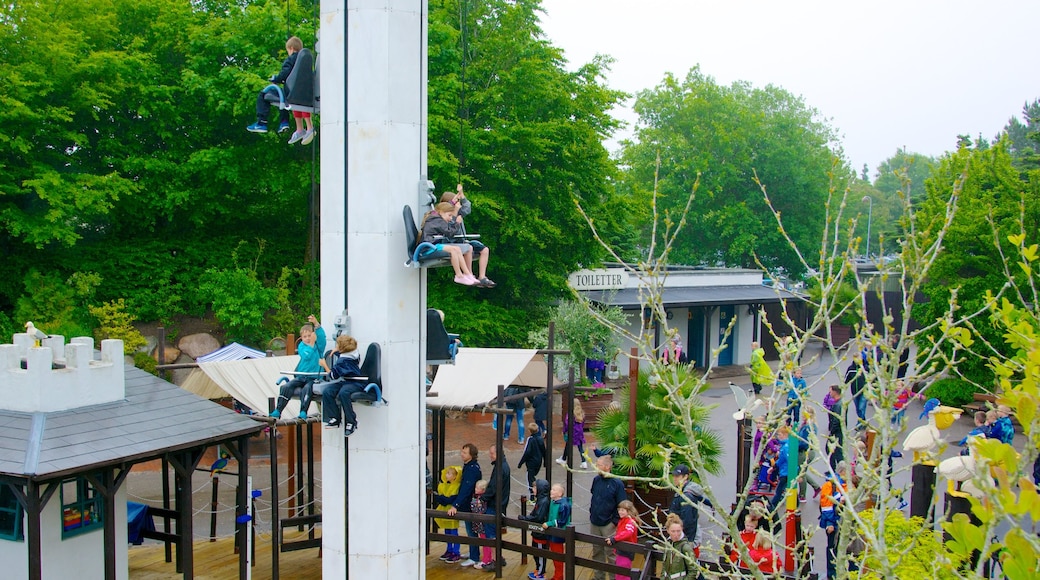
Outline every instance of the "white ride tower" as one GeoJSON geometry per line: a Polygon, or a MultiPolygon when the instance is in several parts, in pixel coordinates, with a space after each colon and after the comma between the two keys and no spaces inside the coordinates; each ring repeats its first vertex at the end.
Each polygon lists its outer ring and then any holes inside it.
{"type": "Polygon", "coordinates": [[[322,516],[323,578],[385,579],[425,578],[424,533],[425,395],[423,386],[424,354],[425,271],[403,267],[406,241],[402,217],[403,205],[417,209],[419,182],[425,180],[427,157],[427,9],[426,0],[321,0],[320,47],[321,113],[321,321],[327,328],[346,307],[352,319],[351,332],[362,350],[371,341],[382,346],[382,382],[388,407],[357,406],[358,430],[345,441],[340,430],[325,429],[322,439],[322,516]]]}

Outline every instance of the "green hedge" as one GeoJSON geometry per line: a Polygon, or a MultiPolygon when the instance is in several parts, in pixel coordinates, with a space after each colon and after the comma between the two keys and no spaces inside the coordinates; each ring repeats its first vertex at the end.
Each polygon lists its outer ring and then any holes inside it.
{"type": "Polygon", "coordinates": [[[961,407],[973,402],[975,393],[980,392],[978,388],[971,383],[962,379],[954,378],[946,378],[934,382],[926,389],[925,394],[928,398],[938,398],[942,404],[954,407],[961,407]]]}

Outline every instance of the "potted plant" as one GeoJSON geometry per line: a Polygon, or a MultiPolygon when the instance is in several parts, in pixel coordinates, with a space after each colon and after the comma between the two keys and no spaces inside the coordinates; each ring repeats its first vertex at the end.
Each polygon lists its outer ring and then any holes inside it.
{"type": "Polygon", "coordinates": [[[698,395],[707,388],[707,383],[695,371],[691,364],[679,364],[662,370],[656,381],[651,381],[651,373],[641,372],[637,382],[635,445],[636,453],[634,457],[629,455],[629,388],[619,390],[619,405],[607,407],[599,416],[599,420],[593,431],[601,449],[614,452],[614,474],[644,479],[636,482],[636,491],[644,506],[652,508],[657,504],[667,506],[672,492],[665,487],[668,480],[666,465],[686,464],[699,467],[713,474],[721,472],[720,458],[722,446],[720,436],[708,429],[709,407],[699,402],[698,395]],[[684,427],[684,412],[688,416],[692,429],[689,438],[684,427]]]}

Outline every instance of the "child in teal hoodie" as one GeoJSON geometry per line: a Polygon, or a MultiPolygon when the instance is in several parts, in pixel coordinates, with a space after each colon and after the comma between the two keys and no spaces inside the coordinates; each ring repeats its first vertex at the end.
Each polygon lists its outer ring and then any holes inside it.
{"type": "Polygon", "coordinates": [[[301,327],[300,332],[301,343],[298,348],[299,361],[295,369],[295,373],[313,373],[313,376],[296,376],[287,382],[284,377],[278,382],[284,382],[280,388],[276,410],[271,413],[272,418],[280,418],[282,412],[297,389],[300,389],[300,398],[301,406],[299,414],[299,419],[306,419],[312,396],[312,384],[322,371],[329,372],[329,368],[323,358],[326,347],[326,334],[314,315],[310,315],[308,319],[309,323],[301,327]]]}

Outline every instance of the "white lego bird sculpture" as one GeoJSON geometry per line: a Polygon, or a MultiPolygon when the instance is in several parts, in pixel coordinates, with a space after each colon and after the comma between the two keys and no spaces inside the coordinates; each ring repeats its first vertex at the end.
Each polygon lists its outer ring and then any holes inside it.
{"type": "Polygon", "coordinates": [[[33,322],[29,321],[25,323],[26,332],[32,339],[36,341],[36,346],[40,346],[40,341],[41,341],[49,337],[49,335],[36,328],[33,322]]]}
{"type": "Polygon", "coordinates": [[[970,456],[961,456],[959,455],[945,459],[938,464],[937,469],[939,474],[946,479],[957,482],[962,482],[970,479],[976,474],[976,462],[974,457],[970,456]]]}
{"type": "Polygon", "coordinates": [[[922,417],[927,415],[928,423],[912,430],[906,437],[903,444],[904,451],[910,451],[914,453],[914,463],[919,462],[923,460],[942,443],[941,436],[935,422],[935,411],[939,406],[939,401],[934,398],[926,402],[922,417]]]}
{"type": "Polygon", "coordinates": [[[973,481],[977,472],[977,462],[973,456],[958,456],[944,459],[937,467],[938,474],[949,481],[949,491],[956,491],[956,482],[961,482],[960,491],[971,495],[977,498],[983,498],[986,494],[977,487],[973,481]]]}
{"type": "Polygon", "coordinates": [[[730,381],[729,386],[735,397],[738,409],[737,411],[733,413],[733,418],[738,421],[750,416],[753,416],[755,411],[759,409],[762,405],[762,400],[756,397],[753,397],[740,387],[730,381]]]}

